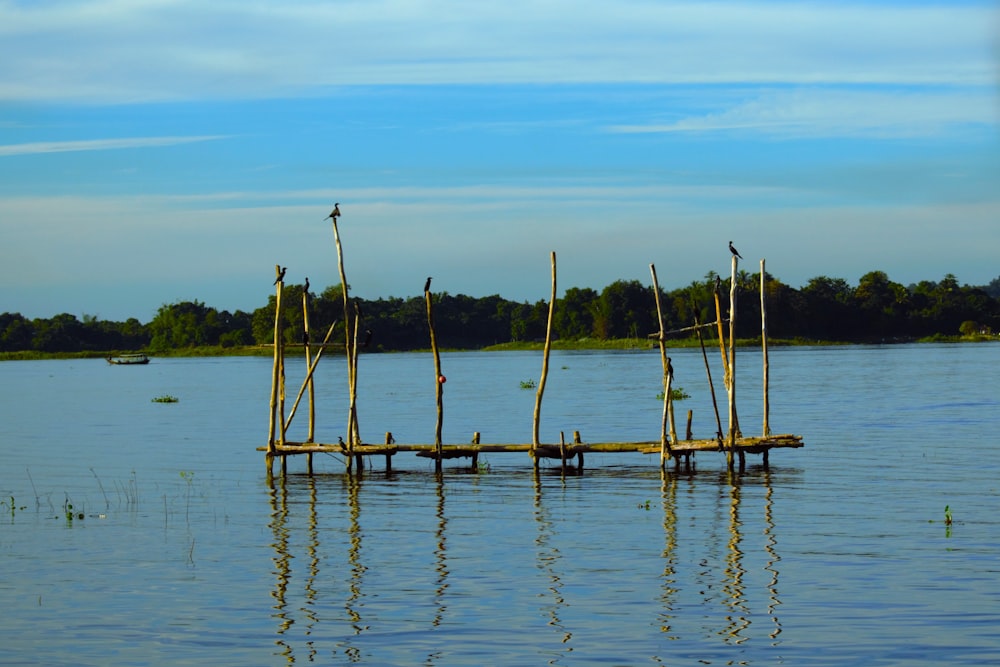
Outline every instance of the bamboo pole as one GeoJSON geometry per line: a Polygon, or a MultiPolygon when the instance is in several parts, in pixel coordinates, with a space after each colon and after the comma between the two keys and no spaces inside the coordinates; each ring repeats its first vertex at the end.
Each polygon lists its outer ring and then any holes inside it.
{"type": "MultiPolygon", "coordinates": [[[[716,396],[706,349],[700,327],[698,328],[698,336],[700,345],[706,370],[707,378],[711,396],[714,413],[717,425],[717,437],[721,443],[722,437],[721,419],[716,396]]],[[[695,314],[696,324],[699,318],[696,309],[695,314]]]]}
{"type": "MultiPolygon", "coordinates": [[[[282,284],[276,281],[276,297],[274,331],[274,350],[272,374],[272,384],[270,398],[268,453],[269,457],[274,454],[277,403],[279,379],[279,363],[281,351],[280,339],[281,305],[282,284]]],[[[280,277],[280,266],[276,265],[276,272],[280,277]]]]}
{"type": "Polygon", "coordinates": [[[653,285],[655,302],[657,312],[659,333],[657,337],[661,359],[662,371],[662,384],[664,391],[664,396],[661,423],[660,443],[661,447],[660,454],[660,463],[663,468],[667,459],[671,457],[670,444],[676,437],[673,420],[671,388],[672,382],[672,367],[669,359],[666,354],[664,323],[661,304],[660,293],[655,265],[651,263],[650,268],[653,285]],[[670,423],[670,442],[667,436],[668,419],[670,423]]]}
{"type": "MultiPolygon", "coordinates": [[[[309,418],[307,434],[307,442],[314,442],[315,432],[315,399],[314,382],[311,371],[312,363],[310,341],[309,302],[307,287],[303,289],[303,323],[304,351],[307,371],[309,414],[309,418]]],[[[307,460],[311,465],[311,454],[307,460]]],[[[305,283],[308,285],[308,278],[305,283]]]]}
{"type": "MultiPolygon", "coordinates": [[[[324,340],[324,346],[320,348],[316,356],[312,360],[303,383],[298,392],[296,399],[285,423],[285,430],[289,427],[294,417],[300,401],[308,386],[311,386],[312,379],[316,368],[325,350],[325,344],[330,337],[337,323],[336,320],[329,328],[324,340]]],[[[314,442],[311,438],[307,442],[314,442]]]]}
{"type": "Polygon", "coordinates": [[[761,316],[761,327],[763,366],[763,418],[762,437],[768,437],[770,434],[769,421],[769,374],[768,345],[767,341],[768,337],[766,312],[765,267],[765,259],[760,259],[760,294],[761,316]]]}
{"type": "Polygon", "coordinates": [[[441,370],[440,356],[437,344],[433,317],[432,296],[429,287],[424,292],[431,347],[434,361],[435,373],[436,402],[437,414],[435,433],[435,465],[436,471],[441,472],[443,453],[442,438],[443,416],[443,387],[445,378],[441,370]]]}
{"type": "Polygon", "coordinates": [[[360,328],[361,320],[360,313],[356,306],[355,311],[355,317],[354,334],[352,348],[352,354],[350,362],[351,366],[351,371],[350,376],[351,380],[350,403],[350,422],[349,427],[351,434],[349,440],[353,445],[361,443],[360,433],[358,421],[357,406],[358,354],[359,356],[358,337],[358,333],[360,328]]]}
{"type": "MultiPolygon", "coordinates": [[[[345,326],[345,350],[348,372],[349,398],[350,402],[348,418],[348,445],[349,449],[353,447],[354,441],[353,407],[354,403],[353,389],[354,385],[352,357],[352,343],[350,322],[348,285],[344,268],[343,253],[336,216],[331,216],[333,230],[338,260],[338,267],[342,290],[343,309],[345,326]]],[[[352,456],[347,456],[347,466],[350,470],[352,456]]]]}
{"type": "Polygon", "coordinates": [[[736,283],[736,275],[738,263],[738,258],[733,254],[731,268],[729,334],[728,393],[728,410],[729,424],[728,443],[729,447],[727,461],[731,471],[733,467],[733,457],[738,427],[736,421],[736,409],[735,405],[736,395],[735,366],[735,328],[737,316],[736,283]]]}
{"type": "Polygon", "coordinates": [[[543,361],[541,377],[536,393],[536,398],[533,419],[533,435],[531,453],[536,470],[538,466],[538,458],[536,454],[536,448],[540,445],[539,435],[541,404],[547,379],[549,358],[551,349],[551,339],[557,287],[556,254],[553,250],[550,254],[551,264],[551,294],[547,321],[546,336],[543,352],[543,361]]]}
{"type": "Polygon", "coordinates": [[[724,385],[728,391],[729,379],[729,366],[728,359],[725,348],[725,338],[723,326],[723,319],[721,309],[720,293],[721,287],[721,282],[717,276],[714,291],[714,301],[717,315],[716,320],[720,352],[722,361],[724,375],[723,377],[724,385]]]}

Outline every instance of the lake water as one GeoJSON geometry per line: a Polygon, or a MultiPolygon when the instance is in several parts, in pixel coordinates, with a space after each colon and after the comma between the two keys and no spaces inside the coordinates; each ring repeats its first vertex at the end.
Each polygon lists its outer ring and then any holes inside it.
{"type": "MultiPolygon", "coordinates": [[[[261,446],[267,441],[270,359],[155,359],[146,367],[112,367],[100,360],[0,362],[0,545],[3,665],[282,665],[286,664],[441,665],[979,665],[1000,663],[1000,469],[1000,344],[771,349],[771,431],[804,435],[805,448],[772,451],[769,472],[751,455],[745,473],[728,474],[722,453],[699,453],[694,468],[660,472],[658,457],[635,454],[588,455],[582,476],[545,466],[536,477],[525,454],[486,454],[475,474],[465,458],[447,462],[439,477],[432,461],[401,453],[386,476],[383,458],[373,458],[363,476],[347,476],[338,457],[317,455],[311,478],[301,457],[289,459],[289,476],[268,485],[261,446]],[[151,402],[166,393],[178,403],[151,402]]],[[[585,441],[659,439],[659,355],[647,352],[553,353],[542,409],[541,438],[546,443],[579,429],[585,441]]],[[[540,375],[541,354],[533,353],[445,353],[444,442],[463,443],[480,430],[483,442],[530,442],[535,392],[519,385],[540,375]]],[[[365,355],[360,363],[359,420],[365,441],[434,442],[434,366],[429,354],[365,355]]],[[[691,397],[677,404],[680,431],[691,408],[696,438],[716,431],[700,350],[674,350],[675,380],[691,397]]],[[[331,442],[343,434],[347,405],[343,360],[324,359],[317,380],[317,440],[331,442]]],[[[739,417],[745,435],[761,431],[760,353],[741,349],[737,365],[739,417]]],[[[289,394],[297,391],[305,364],[289,362],[289,394]]],[[[302,405],[288,437],[302,439],[306,414],[302,405]]],[[[709,355],[718,382],[718,352],[709,355]]]]}

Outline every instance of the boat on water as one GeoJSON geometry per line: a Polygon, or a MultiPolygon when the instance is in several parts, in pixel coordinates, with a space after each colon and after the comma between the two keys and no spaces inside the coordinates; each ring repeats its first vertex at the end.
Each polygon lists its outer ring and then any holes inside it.
{"type": "Polygon", "coordinates": [[[150,360],[146,354],[140,353],[132,353],[128,354],[123,354],[116,356],[111,356],[107,357],[107,363],[114,365],[141,365],[148,364],[150,360]]]}

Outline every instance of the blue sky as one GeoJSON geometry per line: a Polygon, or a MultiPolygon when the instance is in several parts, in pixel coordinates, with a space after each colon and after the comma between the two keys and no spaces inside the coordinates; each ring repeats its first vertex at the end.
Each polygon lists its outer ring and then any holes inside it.
{"type": "Polygon", "coordinates": [[[148,321],[164,303],[196,299],[220,309],[253,309],[267,302],[276,262],[288,267],[287,282],[310,280],[314,289],[339,282],[329,211],[339,201],[346,270],[353,293],[364,298],[418,295],[428,274],[436,291],[534,301],[549,297],[549,251],[558,253],[559,287],[602,287],[620,278],[650,282],[649,263],[655,263],[661,287],[671,289],[730,268],[726,242],[733,239],[753,273],[765,257],[768,272],[793,287],[821,274],[851,281],[876,268],[903,284],[955,274],[961,283],[984,284],[1000,275],[1000,8],[997,2],[705,2],[509,0],[503,3],[400,0],[267,1],[0,0],[0,310],[45,318],[60,313],[148,321]]]}

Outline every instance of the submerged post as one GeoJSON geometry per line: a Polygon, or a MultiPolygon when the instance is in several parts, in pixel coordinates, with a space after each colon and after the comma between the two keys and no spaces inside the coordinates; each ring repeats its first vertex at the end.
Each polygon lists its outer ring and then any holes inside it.
{"type": "Polygon", "coordinates": [[[442,437],[443,417],[443,386],[446,380],[441,371],[440,357],[436,339],[433,316],[432,297],[429,287],[429,279],[424,292],[431,347],[434,361],[435,373],[436,398],[437,416],[435,434],[435,465],[436,471],[441,472],[443,453],[442,437]]]}
{"type": "MultiPolygon", "coordinates": [[[[768,345],[767,341],[768,335],[767,328],[765,288],[766,275],[765,268],[765,259],[760,259],[760,289],[761,331],[763,366],[763,418],[762,437],[766,437],[770,436],[769,419],[769,378],[768,345]]],[[[768,454],[765,449],[764,455],[768,454]]]]}
{"type": "Polygon", "coordinates": [[[538,459],[536,450],[540,443],[539,436],[540,417],[541,403],[547,378],[549,357],[551,348],[551,340],[557,285],[556,254],[553,250],[550,254],[551,262],[551,294],[547,321],[546,336],[543,352],[543,361],[541,377],[536,393],[536,399],[533,418],[533,435],[531,451],[531,455],[534,461],[534,468],[538,468],[538,459]]]}

